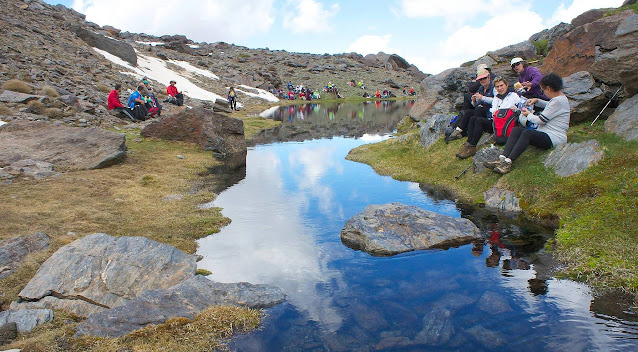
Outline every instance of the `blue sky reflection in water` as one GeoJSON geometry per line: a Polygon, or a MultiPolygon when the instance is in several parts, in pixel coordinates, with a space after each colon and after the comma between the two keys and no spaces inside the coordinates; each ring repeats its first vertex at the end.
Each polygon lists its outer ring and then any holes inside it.
{"type": "MultiPolygon", "coordinates": [[[[205,257],[198,265],[213,272],[209,279],[225,282],[267,283],[281,287],[289,297],[287,302],[270,310],[261,330],[236,339],[231,347],[240,351],[323,350],[365,350],[385,347],[389,350],[510,350],[529,351],[552,350],[637,350],[638,326],[628,321],[598,319],[590,311],[591,295],[586,287],[568,280],[546,279],[544,264],[526,265],[537,259],[535,252],[542,247],[542,237],[524,229],[524,236],[515,238],[504,235],[500,241],[507,247],[492,251],[488,242],[480,249],[472,244],[446,250],[412,252],[392,257],[374,257],[345,247],[340,241],[339,232],[346,221],[369,204],[399,202],[457,217],[462,213],[452,200],[432,200],[415,184],[377,175],[369,166],[344,160],[348,151],[357,146],[388,137],[366,135],[359,139],[338,137],[301,142],[291,142],[262,145],[248,149],[246,178],[222,193],[211,205],[222,207],[232,222],[219,233],[199,241],[199,253],[205,257]],[[447,326],[438,341],[432,339],[428,325],[447,326]],[[529,287],[540,282],[541,289],[529,287]],[[429,336],[430,345],[422,343],[429,336]]],[[[499,230],[506,235],[513,224],[499,224],[499,230]]],[[[481,227],[489,240],[490,224],[481,227]]]]}

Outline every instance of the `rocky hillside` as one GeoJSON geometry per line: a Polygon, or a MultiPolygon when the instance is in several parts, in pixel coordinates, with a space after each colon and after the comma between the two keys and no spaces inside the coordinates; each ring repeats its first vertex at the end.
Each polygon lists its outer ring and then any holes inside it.
{"type": "MultiPolygon", "coordinates": [[[[267,90],[282,87],[289,81],[319,90],[329,82],[336,84],[343,96],[359,96],[362,90],[346,85],[350,80],[363,81],[369,88],[392,89],[398,93],[404,86],[416,86],[426,75],[397,55],[380,54],[363,56],[354,53],[335,55],[316,55],[248,48],[225,43],[196,43],[181,35],[157,37],[127,32],[108,26],[101,27],[85,20],[85,16],[61,5],[51,6],[40,0],[5,0],[0,8],[0,27],[5,35],[0,36],[0,85],[10,80],[20,80],[29,86],[16,88],[14,82],[2,89],[49,96],[27,106],[13,99],[0,99],[0,115],[4,121],[14,118],[40,119],[42,115],[81,125],[99,125],[106,121],[114,122],[106,110],[106,98],[115,83],[122,83],[125,89],[133,89],[150,68],[161,66],[163,76],[148,75],[160,98],[170,78],[178,81],[178,88],[185,89],[183,79],[172,77],[172,72],[178,73],[202,89],[223,97],[229,86],[246,85],[239,93],[239,101],[244,104],[263,103],[264,100],[254,97],[262,92],[247,87],[252,87],[267,90]]],[[[192,98],[186,102],[191,106],[199,106],[205,103],[192,98]]]]}
{"type": "MultiPolygon", "coordinates": [[[[634,12],[636,0],[627,0],[620,9],[599,9],[587,11],[574,19],[570,24],[563,23],[534,35],[527,40],[495,51],[490,52],[474,61],[447,70],[437,75],[427,77],[420,83],[421,95],[409,115],[418,120],[428,119],[437,114],[453,115],[462,106],[462,94],[466,90],[468,82],[475,77],[476,67],[482,63],[488,64],[496,75],[505,77],[511,82],[517,81],[517,76],[510,67],[509,62],[514,57],[523,57],[532,65],[538,67],[543,74],[555,73],[563,77],[565,85],[564,91],[570,101],[572,122],[594,119],[609,100],[613,98],[605,117],[612,112],[614,108],[623,102],[636,105],[629,99],[638,92],[638,71],[636,62],[638,55],[638,15],[634,12]]],[[[608,131],[621,134],[626,137],[634,134],[620,131],[628,123],[618,122],[616,117],[612,116],[605,125],[608,131]]],[[[634,122],[632,129],[638,128],[634,122]]]]}

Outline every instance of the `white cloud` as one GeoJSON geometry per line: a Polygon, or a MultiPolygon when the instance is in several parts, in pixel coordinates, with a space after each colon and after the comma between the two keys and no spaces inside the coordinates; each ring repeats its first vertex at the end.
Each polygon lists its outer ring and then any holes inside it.
{"type": "Polygon", "coordinates": [[[572,19],[586,11],[597,8],[604,7],[617,7],[622,6],[623,0],[609,0],[602,2],[599,0],[574,0],[571,5],[567,6],[562,2],[554,13],[548,24],[552,26],[561,22],[570,23],[572,19]]]}
{"type": "Polygon", "coordinates": [[[460,17],[464,18],[483,11],[488,6],[488,2],[484,0],[452,0],[437,2],[439,1],[405,0],[401,0],[400,7],[403,14],[408,17],[418,18],[439,17],[460,17]]]}
{"type": "Polygon", "coordinates": [[[194,2],[187,2],[159,0],[152,3],[140,2],[133,2],[129,0],[75,0],[72,7],[77,11],[85,14],[87,20],[102,25],[110,25],[126,31],[156,35],[167,35],[182,34],[193,40],[210,42],[221,41],[235,42],[261,32],[268,31],[274,21],[273,14],[273,0],[245,0],[237,2],[231,2],[219,0],[202,0],[194,2]]]}
{"type": "Polygon", "coordinates": [[[311,32],[312,33],[318,33],[330,31],[333,29],[330,24],[332,20],[340,10],[340,6],[337,4],[330,5],[328,9],[325,9],[323,4],[313,0],[288,0],[286,8],[289,9],[284,15],[283,22],[283,27],[297,33],[311,32]]]}
{"type": "Polygon", "coordinates": [[[385,35],[368,35],[362,36],[358,38],[348,46],[346,52],[355,52],[364,55],[371,54],[375,54],[382,51],[389,54],[396,53],[398,54],[396,50],[388,47],[393,35],[387,34],[385,35]]]}

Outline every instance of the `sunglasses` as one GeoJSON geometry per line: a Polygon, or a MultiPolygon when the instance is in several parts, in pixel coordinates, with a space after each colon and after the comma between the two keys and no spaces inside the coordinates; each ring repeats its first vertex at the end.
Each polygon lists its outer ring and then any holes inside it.
{"type": "Polygon", "coordinates": [[[520,64],[522,64],[522,60],[521,62],[517,62],[517,63],[511,65],[512,69],[513,68],[519,65],[520,64]]]}
{"type": "Polygon", "coordinates": [[[481,81],[485,80],[489,78],[489,76],[485,76],[487,77],[483,77],[478,80],[481,81]]]}

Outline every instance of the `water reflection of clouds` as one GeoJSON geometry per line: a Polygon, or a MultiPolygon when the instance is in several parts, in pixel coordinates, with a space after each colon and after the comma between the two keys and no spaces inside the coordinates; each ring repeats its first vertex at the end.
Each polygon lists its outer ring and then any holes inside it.
{"type": "Polygon", "coordinates": [[[224,192],[214,201],[214,205],[224,208],[223,214],[234,221],[220,232],[199,241],[200,248],[198,253],[205,257],[198,265],[213,272],[211,279],[223,282],[247,281],[253,283],[268,283],[282,288],[288,296],[288,301],[300,310],[308,313],[310,319],[317,321],[333,332],[341,326],[342,318],[333,306],[332,292],[327,292],[320,288],[337,283],[335,290],[346,288],[339,272],[328,268],[331,251],[323,251],[316,242],[314,230],[304,224],[302,210],[308,192],[326,198],[323,202],[331,202],[331,196],[325,187],[319,186],[319,180],[327,168],[336,167],[329,162],[322,166],[315,167],[316,158],[326,160],[325,153],[332,153],[329,148],[324,150],[306,151],[301,150],[290,158],[296,161],[289,165],[301,165],[300,180],[305,182],[298,192],[292,192],[284,187],[281,175],[286,164],[276,153],[257,149],[249,151],[247,158],[248,167],[245,180],[224,192]]]}
{"type": "Polygon", "coordinates": [[[318,199],[319,211],[327,217],[331,217],[335,215],[339,217],[343,217],[343,211],[342,206],[335,201],[335,195],[332,187],[326,184],[325,176],[329,173],[333,175],[343,175],[343,166],[334,156],[337,151],[336,147],[323,147],[322,146],[301,148],[289,154],[289,159],[292,170],[299,170],[293,176],[301,192],[301,197],[308,197],[318,199]]]}

